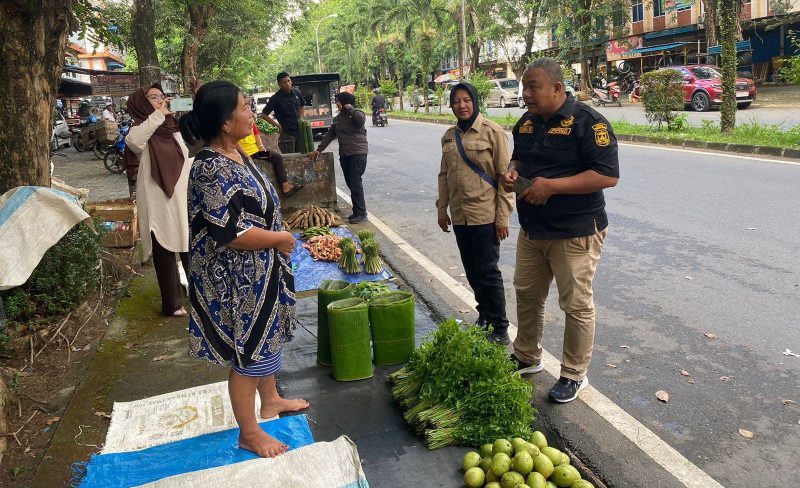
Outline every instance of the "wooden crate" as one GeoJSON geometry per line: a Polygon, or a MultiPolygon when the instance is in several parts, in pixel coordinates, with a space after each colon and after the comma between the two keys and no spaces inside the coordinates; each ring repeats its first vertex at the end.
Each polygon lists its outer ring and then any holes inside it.
{"type": "Polygon", "coordinates": [[[88,126],[88,130],[95,133],[98,140],[103,143],[111,143],[116,140],[118,133],[118,126],[116,122],[104,120],[88,126]]]}
{"type": "Polygon", "coordinates": [[[99,216],[103,221],[103,226],[106,233],[101,244],[105,247],[122,248],[128,248],[133,247],[138,237],[138,222],[136,205],[134,201],[130,199],[121,199],[99,202],[94,202],[86,205],[87,212],[94,218],[99,216]]]}

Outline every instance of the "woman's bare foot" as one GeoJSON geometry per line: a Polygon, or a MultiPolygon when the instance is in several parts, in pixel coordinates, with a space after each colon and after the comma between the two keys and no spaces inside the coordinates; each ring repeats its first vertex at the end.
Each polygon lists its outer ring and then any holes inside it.
{"type": "Polygon", "coordinates": [[[261,405],[260,414],[261,418],[271,418],[287,412],[295,412],[303,410],[309,407],[310,404],[305,400],[301,399],[285,399],[278,396],[275,400],[261,405]]]}
{"type": "Polygon", "coordinates": [[[272,458],[280,455],[284,453],[288,450],[288,446],[282,443],[259,428],[247,433],[240,431],[239,440],[239,447],[243,449],[248,450],[262,457],[267,457],[272,458]]]}
{"type": "Polygon", "coordinates": [[[184,317],[188,315],[188,313],[184,307],[180,307],[179,309],[174,312],[173,312],[172,316],[175,317],[184,317]]]}

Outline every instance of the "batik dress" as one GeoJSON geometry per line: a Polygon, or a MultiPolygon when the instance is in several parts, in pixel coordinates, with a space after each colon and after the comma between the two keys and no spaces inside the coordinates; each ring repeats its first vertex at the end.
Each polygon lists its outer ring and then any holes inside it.
{"type": "Polygon", "coordinates": [[[294,321],[294,280],[289,260],[275,249],[241,250],[228,247],[229,243],[252,227],[275,231],[284,230],[277,194],[265,175],[243,154],[244,164],[240,164],[206,147],[196,156],[189,175],[190,265],[191,282],[190,291],[191,311],[189,325],[189,352],[191,356],[222,364],[230,364],[236,372],[248,376],[267,376],[279,371],[281,364],[281,346],[290,339],[294,321]]]}

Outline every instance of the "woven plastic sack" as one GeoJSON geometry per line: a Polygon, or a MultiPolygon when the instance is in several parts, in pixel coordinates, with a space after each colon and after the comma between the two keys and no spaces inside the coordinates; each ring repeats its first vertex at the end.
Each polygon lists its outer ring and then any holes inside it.
{"type": "Polygon", "coordinates": [[[396,291],[378,295],[372,298],[369,304],[369,314],[372,330],[375,365],[382,366],[403,363],[408,361],[415,348],[415,308],[414,295],[410,292],[396,291]]]}
{"type": "Polygon", "coordinates": [[[350,283],[339,280],[323,280],[318,287],[318,320],[317,343],[317,363],[328,366],[332,364],[330,344],[330,338],[327,307],[332,302],[352,297],[353,290],[354,286],[350,283]]]}
{"type": "Polygon", "coordinates": [[[333,377],[338,381],[351,381],[369,378],[373,376],[371,353],[369,317],[369,308],[367,302],[360,298],[349,298],[342,300],[336,301],[328,305],[328,315],[332,360],[333,377]]]}

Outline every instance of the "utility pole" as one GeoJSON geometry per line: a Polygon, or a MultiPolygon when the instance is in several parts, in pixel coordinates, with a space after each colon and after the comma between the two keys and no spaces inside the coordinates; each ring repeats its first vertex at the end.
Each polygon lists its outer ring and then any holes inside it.
{"type": "Polygon", "coordinates": [[[466,46],[467,38],[466,33],[465,10],[465,0],[461,0],[461,24],[462,38],[460,58],[461,65],[460,69],[462,78],[466,80],[468,79],[466,73],[466,46]]]}
{"type": "Polygon", "coordinates": [[[310,21],[311,24],[315,31],[316,46],[317,62],[317,72],[320,73],[322,72],[321,61],[320,49],[319,44],[319,28],[321,23],[325,20],[329,18],[334,18],[338,17],[338,13],[334,13],[320,19],[315,23],[310,21]]]}

